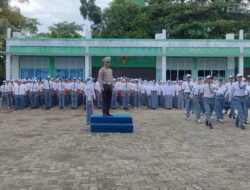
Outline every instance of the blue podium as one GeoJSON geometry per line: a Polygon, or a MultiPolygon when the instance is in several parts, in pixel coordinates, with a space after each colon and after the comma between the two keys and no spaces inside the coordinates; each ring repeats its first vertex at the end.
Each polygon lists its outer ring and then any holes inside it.
{"type": "Polygon", "coordinates": [[[119,133],[133,133],[133,121],[132,116],[131,116],[127,114],[116,114],[112,116],[95,115],[91,115],[90,118],[90,124],[91,132],[100,132],[119,133]]]}

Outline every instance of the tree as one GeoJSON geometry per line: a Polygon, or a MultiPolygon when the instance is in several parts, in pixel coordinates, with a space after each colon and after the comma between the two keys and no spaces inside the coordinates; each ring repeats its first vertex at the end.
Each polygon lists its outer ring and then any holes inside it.
{"type": "Polygon", "coordinates": [[[39,24],[38,19],[30,18],[26,18],[25,25],[24,24],[23,29],[25,32],[29,32],[31,36],[35,36],[33,35],[37,34],[38,30],[38,25],[40,25],[40,22],[39,24]]]}
{"type": "Polygon", "coordinates": [[[81,4],[80,9],[81,15],[82,15],[84,19],[91,21],[95,24],[93,25],[97,25],[101,23],[101,19],[102,13],[101,8],[99,7],[95,4],[95,0],[80,0],[81,4]]]}
{"type": "MultiPolygon", "coordinates": [[[[26,28],[27,29],[29,19],[23,16],[20,12],[20,11],[18,7],[11,7],[10,4],[11,0],[0,0],[0,80],[1,80],[6,77],[5,76],[5,54],[2,52],[5,52],[5,47],[6,43],[5,38],[6,38],[7,28],[11,28],[13,32],[14,31],[20,32],[22,31],[26,28]]],[[[27,0],[15,0],[21,3],[28,2],[30,2],[27,0]]],[[[30,29],[33,29],[30,31],[35,31],[36,29],[30,25],[30,29]]]]}
{"type": "Polygon", "coordinates": [[[143,7],[140,6],[131,0],[114,0],[110,5],[110,7],[105,9],[103,13],[102,20],[100,24],[93,27],[93,37],[119,38],[148,38],[150,30],[149,16],[147,10],[143,7]]]}
{"type": "Polygon", "coordinates": [[[191,1],[187,3],[173,3],[170,1],[166,1],[159,5],[160,0],[152,0],[150,5],[152,10],[151,12],[152,24],[155,28],[154,29],[158,28],[167,29],[168,32],[171,38],[224,38],[226,33],[238,33],[239,29],[243,29],[247,32],[249,32],[250,14],[248,10],[244,7],[242,7],[241,1],[234,1],[232,0],[224,1],[219,0],[211,1],[200,0],[196,1],[191,1]]]}
{"type": "MultiPolygon", "coordinates": [[[[101,17],[101,22],[94,23],[92,27],[92,32],[94,37],[119,38],[154,38],[155,33],[161,32],[165,28],[170,38],[225,38],[225,33],[238,33],[239,29],[244,29],[246,36],[250,36],[250,19],[249,0],[248,2],[240,0],[191,0],[187,1],[181,0],[150,0],[148,7],[136,5],[135,0],[113,0],[110,4],[110,6],[103,11],[101,17]]],[[[88,12],[92,11],[85,6],[82,13],[83,17],[87,19],[88,12]]],[[[87,0],[82,0],[82,6],[86,4],[87,0]]]]}
{"type": "Polygon", "coordinates": [[[77,32],[83,31],[83,25],[79,25],[74,22],[70,23],[69,23],[65,21],[58,23],[52,25],[54,26],[49,27],[49,30],[48,37],[55,38],[82,38],[82,36],[77,32]]]}

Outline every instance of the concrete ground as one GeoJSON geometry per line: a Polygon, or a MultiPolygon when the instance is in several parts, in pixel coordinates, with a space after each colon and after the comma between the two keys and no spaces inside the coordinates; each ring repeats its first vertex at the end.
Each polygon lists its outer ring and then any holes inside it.
{"type": "MultiPolygon", "coordinates": [[[[75,110],[60,110],[56,108],[48,111],[40,110],[4,111],[0,109],[0,190],[69,190],[73,189],[78,190],[154,190],[158,189],[167,190],[250,190],[250,125],[245,131],[234,127],[234,121],[226,117],[225,125],[215,122],[215,129],[211,130],[202,125],[198,125],[193,121],[185,121],[183,111],[159,109],[155,111],[144,108],[138,111],[134,109],[128,112],[133,115],[135,128],[134,134],[91,134],[85,123],[85,113],[81,109],[75,110]]],[[[123,110],[117,110],[112,113],[123,113],[123,110]]]]}

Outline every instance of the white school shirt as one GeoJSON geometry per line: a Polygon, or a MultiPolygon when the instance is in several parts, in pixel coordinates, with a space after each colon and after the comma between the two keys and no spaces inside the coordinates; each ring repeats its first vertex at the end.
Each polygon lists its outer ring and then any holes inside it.
{"type": "Polygon", "coordinates": [[[170,85],[165,85],[164,91],[164,95],[173,95],[173,87],[172,89],[170,85]]]}
{"type": "Polygon", "coordinates": [[[204,85],[202,84],[194,84],[193,90],[192,91],[194,95],[199,95],[203,93],[204,91],[204,85]]]}
{"type": "Polygon", "coordinates": [[[56,90],[59,91],[64,91],[66,87],[66,86],[65,82],[60,82],[60,80],[57,84],[56,82],[56,90]]]}
{"type": "Polygon", "coordinates": [[[101,87],[99,82],[97,81],[94,85],[94,89],[98,91],[99,92],[101,92],[101,87]]]}
{"type": "Polygon", "coordinates": [[[203,90],[204,88],[204,93],[203,97],[208,98],[214,98],[215,94],[216,85],[214,84],[212,84],[208,85],[210,84],[205,84],[203,90]]]}
{"type": "Polygon", "coordinates": [[[246,83],[242,82],[238,83],[240,82],[235,82],[232,86],[229,96],[229,99],[232,100],[232,98],[236,96],[240,96],[241,97],[245,95],[245,93],[246,83]]]}
{"type": "MultiPolygon", "coordinates": [[[[78,83],[78,89],[82,92],[84,92],[85,88],[85,84],[83,82],[79,82],[81,83],[78,83]]],[[[94,87],[94,84],[93,85],[94,87]]]]}
{"type": "Polygon", "coordinates": [[[194,85],[195,84],[191,81],[187,82],[189,81],[185,81],[184,83],[183,81],[182,88],[184,91],[184,93],[191,93],[192,91],[192,89],[194,85]]]}
{"type": "Polygon", "coordinates": [[[6,84],[4,85],[2,85],[0,89],[1,92],[4,93],[9,92],[10,91],[10,87],[6,84]]]}
{"type": "Polygon", "coordinates": [[[39,90],[41,93],[44,89],[44,86],[41,82],[41,84],[39,84],[39,90]]]}
{"type": "Polygon", "coordinates": [[[38,83],[31,83],[28,87],[27,89],[31,92],[37,92],[41,89],[40,88],[38,83]]]}
{"type": "Polygon", "coordinates": [[[248,95],[250,98],[250,86],[249,84],[246,86],[245,95],[248,95]]]}
{"type": "Polygon", "coordinates": [[[218,85],[216,91],[215,89],[215,93],[218,97],[218,95],[224,95],[225,91],[226,93],[226,88],[223,84],[221,87],[218,85]]]}
{"type": "Polygon", "coordinates": [[[129,91],[131,87],[130,88],[130,83],[127,82],[128,83],[124,82],[126,83],[123,83],[123,90],[125,91],[129,91]]]}
{"type": "Polygon", "coordinates": [[[95,100],[95,95],[94,88],[93,84],[87,83],[87,85],[85,87],[85,94],[87,98],[88,101],[91,101],[93,96],[95,100]]]}
{"type": "Polygon", "coordinates": [[[76,92],[78,90],[78,86],[79,86],[77,82],[78,81],[73,81],[70,85],[70,90],[76,92]]]}
{"type": "Polygon", "coordinates": [[[50,80],[45,80],[43,84],[43,89],[48,90],[52,90],[54,85],[52,84],[54,83],[50,80]]]}
{"type": "Polygon", "coordinates": [[[142,91],[142,87],[141,83],[135,83],[135,92],[141,92],[142,91]]]}
{"type": "Polygon", "coordinates": [[[14,87],[14,84],[9,83],[8,85],[9,87],[9,92],[12,92],[14,87]]]}
{"type": "Polygon", "coordinates": [[[179,94],[182,89],[180,85],[176,84],[175,86],[174,84],[174,87],[176,95],[180,95],[179,94]]]}
{"type": "Polygon", "coordinates": [[[13,90],[14,94],[17,95],[25,95],[25,94],[27,90],[26,86],[24,84],[20,84],[20,86],[18,85],[15,86],[13,90]]]}
{"type": "Polygon", "coordinates": [[[233,84],[234,83],[233,81],[231,85],[231,82],[227,82],[225,85],[226,91],[227,91],[225,95],[225,96],[229,95],[230,92],[233,84]]]}

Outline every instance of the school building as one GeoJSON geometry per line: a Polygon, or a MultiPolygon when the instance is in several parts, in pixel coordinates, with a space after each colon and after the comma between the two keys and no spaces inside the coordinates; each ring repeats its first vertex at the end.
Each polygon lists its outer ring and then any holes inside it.
{"type": "Polygon", "coordinates": [[[36,77],[39,79],[44,79],[49,75],[54,78],[60,77],[69,78],[75,77],[84,79],[90,75],[97,78],[99,68],[102,67],[102,59],[106,56],[111,56],[111,66],[115,77],[124,76],[134,78],[140,78],[150,80],[154,79],[161,80],[174,80],[178,79],[182,80],[187,73],[192,74],[193,78],[204,77],[210,74],[218,78],[226,78],[230,75],[234,75],[239,72],[247,76],[250,72],[250,40],[217,40],[199,39],[195,40],[191,39],[57,39],[35,38],[8,38],[6,50],[6,79],[19,79],[36,77]]]}

